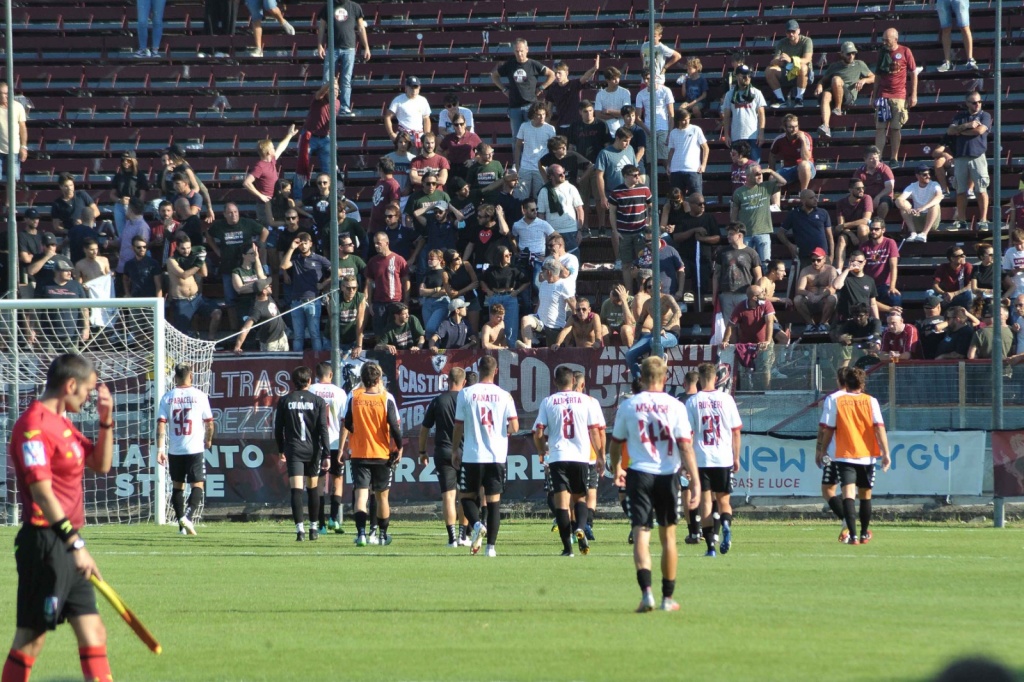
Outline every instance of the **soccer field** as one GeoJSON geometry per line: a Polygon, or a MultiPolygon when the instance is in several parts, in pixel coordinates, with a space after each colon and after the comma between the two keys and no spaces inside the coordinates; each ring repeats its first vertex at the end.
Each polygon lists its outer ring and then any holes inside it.
{"type": "MultiPolygon", "coordinates": [[[[174,528],[148,525],[90,527],[84,533],[104,575],[161,641],[163,656],[153,656],[105,603],[99,605],[108,628],[111,663],[116,680],[706,680],[926,680],[954,656],[990,654],[1019,671],[1024,670],[1019,624],[1024,528],[875,524],[875,540],[867,546],[839,546],[836,524],[745,523],[741,514],[734,526],[734,551],[713,559],[703,558],[703,546],[681,546],[676,597],[684,607],[679,613],[632,613],[639,600],[625,522],[598,521],[591,555],[559,558],[560,544],[545,520],[503,520],[496,559],[470,555],[468,549],[446,549],[440,522],[394,522],[392,546],[354,548],[352,534],[322,536],[319,542],[296,544],[291,523],[224,523],[199,526],[199,537],[183,539],[174,528]]],[[[33,680],[81,679],[73,635],[65,625],[52,637],[33,671],[33,680]]],[[[16,582],[13,555],[6,551],[0,564],[0,609],[7,638],[13,632],[16,582]]],[[[1,528],[0,541],[10,548],[16,529],[1,528]]]]}

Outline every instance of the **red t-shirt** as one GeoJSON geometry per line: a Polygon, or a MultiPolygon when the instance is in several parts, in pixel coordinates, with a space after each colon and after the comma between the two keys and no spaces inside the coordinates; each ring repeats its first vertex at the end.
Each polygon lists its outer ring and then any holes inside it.
{"type": "Polygon", "coordinates": [[[796,166],[801,157],[801,148],[799,144],[801,137],[808,150],[808,162],[814,164],[813,155],[813,142],[810,136],[804,131],[798,131],[799,134],[791,139],[785,134],[781,135],[775,139],[770,149],[770,153],[777,157],[782,159],[784,167],[791,167],[796,166]]]}
{"type": "Polygon", "coordinates": [[[748,160],[745,164],[740,164],[732,163],[730,175],[734,189],[745,184],[749,168],[758,163],[752,160],[748,160]]]}
{"type": "Polygon", "coordinates": [[[458,139],[455,133],[451,133],[444,138],[440,144],[440,148],[445,154],[450,165],[454,167],[463,167],[466,161],[470,160],[475,154],[475,147],[481,143],[481,139],[473,132],[466,132],[461,139],[458,139]]]}
{"type": "Polygon", "coordinates": [[[386,222],[384,216],[384,211],[387,205],[399,202],[401,197],[401,189],[399,183],[393,178],[381,178],[374,187],[372,195],[372,206],[370,215],[369,234],[386,229],[386,222]]]}
{"type": "Polygon", "coordinates": [[[908,73],[916,69],[916,62],[910,49],[900,44],[890,54],[892,61],[892,67],[889,74],[877,73],[878,93],[878,98],[895,99],[905,100],[907,96],[907,87],[908,73]]]}
{"type": "Polygon", "coordinates": [[[737,327],[737,337],[734,343],[761,343],[769,340],[772,335],[772,329],[765,324],[765,317],[776,312],[775,311],[770,300],[763,305],[757,305],[751,308],[746,300],[736,306],[732,314],[731,320],[737,327]]]}
{"type": "MultiPolygon", "coordinates": [[[[450,164],[448,160],[440,154],[435,153],[432,157],[428,159],[420,155],[414,158],[411,164],[411,169],[421,172],[426,169],[431,169],[438,172],[443,169],[450,170],[450,164]]],[[[437,189],[444,191],[444,185],[438,185],[437,189]]]]}
{"type": "Polygon", "coordinates": [[[837,202],[837,215],[843,218],[844,223],[854,222],[863,219],[866,212],[873,212],[874,210],[872,197],[865,192],[863,199],[855,205],[850,202],[848,197],[843,198],[837,202]]]}
{"type": "MultiPolygon", "coordinates": [[[[310,105],[310,109],[302,127],[316,137],[328,137],[330,129],[330,112],[327,99],[319,100],[314,98],[310,105]]],[[[336,114],[340,109],[340,100],[336,100],[334,108],[336,114]]]]}
{"type": "Polygon", "coordinates": [[[279,173],[277,165],[275,161],[266,161],[262,160],[257,162],[250,172],[254,179],[254,187],[261,193],[269,197],[273,197],[275,186],[279,177],[279,173]]]}
{"type": "MultiPolygon", "coordinates": [[[[854,179],[861,180],[865,186],[865,195],[870,196],[873,200],[883,189],[886,182],[894,183],[894,174],[889,166],[880,162],[874,171],[868,171],[865,166],[861,166],[853,175],[854,179]]],[[[891,187],[887,195],[893,197],[893,190],[891,187]]]]}
{"type": "Polygon", "coordinates": [[[934,273],[934,281],[943,291],[948,292],[956,291],[963,288],[969,284],[973,270],[973,265],[966,261],[963,266],[958,270],[948,263],[940,264],[934,273]]]}
{"type": "Polygon", "coordinates": [[[883,237],[880,243],[876,244],[872,243],[870,239],[864,242],[858,248],[866,255],[866,263],[864,267],[864,273],[871,277],[877,285],[890,285],[892,273],[889,264],[889,258],[899,258],[899,250],[894,240],[888,237],[883,237]]]}
{"type": "Polygon", "coordinates": [[[401,279],[408,276],[408,266],[406,260],[396,253],[392,252],[385,257],[378,254],[371,259],[365,270],[365,276],[374,282],[374,287],[372,300],[376,303],[392,303],[402,301],[404,293],[401,279]]]}
{"type": "Polygon", "coordinates": [[[881,340],[881,352],[885,353],[894,352],[901,353],[910,352],[912,357],[917,357],[919,354],[919,345],[917,328],[912,325],[907,324],[901,334],[897,334],[888,328],[883,334],[881,340]]]}
{"type": "Polygon", "coordinates": [[[33,501],[29,485],[49,479],[54,494],[65,514],[75,528],[81,528],[85,523],[82,481],[86,457],[93,451],[93,445],[65,417],[55,414],[38,401],[33,401],[15,424],[9,448],[9,458],[13,462],[22,508],[22,517],[36,527],[46,527],[50,525],[39,506],[33,501]]]}

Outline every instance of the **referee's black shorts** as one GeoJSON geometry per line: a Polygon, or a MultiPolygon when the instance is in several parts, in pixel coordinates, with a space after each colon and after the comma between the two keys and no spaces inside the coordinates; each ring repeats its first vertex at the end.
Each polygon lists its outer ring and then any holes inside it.
{"type": "Polygon", "coordinates": [[[69,618],[98,614],[93,587],[75,567],[73,556],[52,530],[25,525],[18,532],[15,542],[15,556],[18,574],[16,626],[38,632],[52,630],[69,618]]]}
{"type": "Polygon", "coordinates": [[[171,480],[175,483],[197,483],[204,482],[206,474],[204,453],[197,453],[193,454],[168,454],[168,463],[171,480]]]}

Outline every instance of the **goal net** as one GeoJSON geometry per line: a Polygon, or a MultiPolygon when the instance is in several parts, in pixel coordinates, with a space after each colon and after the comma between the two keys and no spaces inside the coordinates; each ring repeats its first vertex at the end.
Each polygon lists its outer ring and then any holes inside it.
{"type": "MultiPolygon", "coordinates": [[[[156,461],[155,416],[160,397],[171,384],[174,364],[188,361],[193,367],[195,385],[208,391],[214,343],[191,338],[163,322],[163,299],[59,300],[0,300],[0,421],[0,462],[6,475],[0,483],[0,524],[20,523],[17,487],[12,463],[8,461],[8,448],[14,423],[27,406],[43,392],[49,364],[56,355],[78,351],[95,362],[99,380],[107,385],[113,395],[114,451],[111,470],[102,476],[87,470],[84,479],[86,515],[90,523],[132,523],[150,521],[165,522],[169,496],[169,479],[156,461]],[[87,314],[89,334],[83,334],[87,314]]],[[[94,399],[88,402],[79,413],[67,416],[90,439],[97,437],[98,421],[94,399]]]]}

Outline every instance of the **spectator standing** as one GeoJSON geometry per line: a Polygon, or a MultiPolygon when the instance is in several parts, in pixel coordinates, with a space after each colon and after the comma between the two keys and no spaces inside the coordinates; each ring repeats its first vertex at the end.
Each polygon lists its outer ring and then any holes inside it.
{"type": "Polygon", "coordinates": [[[425,132],[421,137],[421,153],[415,157],[410,166],[410,182],[414,191],[420,188],[424,176],[428,174],[434,175],[438,182],[438,189],[444,190],[449,177],[450,164],[447,158],[436,152],[437,144],[436,135],[432,132],[425,132]]]}
{"type": "Polygon", "coordinates": [[[687,61],[687,74],[676,81],[681,87],[682,102],[678,108],[688,111],[693,118],[700,118],[703,110],[707,104],[708,92],[708,83],[706,78],[702,73],[703,66],[700,59],[696,57],[690,57],[687,61]]]}
{"type": "Polygon", "coordinates": [[[139,58],[160,57],[160,45],[163,33],[163,22],[166,0],[136,0],[137,22],[136,21],[139,49],[132,55],[139,58]]]}
{"type": "Polygon", "coordinates": [[[30,282],[38,286],[52,282],[53,278],[55,263],[58,256],[58,240],[53,233],[47,232],[40,235],[41,248],[39,252],[32,257],[25,270],[30,282]]]}
{"type": "Polygon", "coordinates": [[[523,198],[535,198],[544,182],[539,169],[539,160],[546,153],[548,141],[556,135],[555,128],[546,122],[548,107],[547,102],[536,102],[527,109],[528,121],[521,124],[516,136],[513,153],[513,164],[519,168],[519,184],[517,190],[519,196],[523,198]]]}
{"type": "Polygon", "coordinates": [[[710,148],[702,129],[698,126],[691,124],[691,115],[688,109],[679,109],[674,116],[675,127],[669,133],[667,142],[668,152],[664,162],[672,187],[682,189],[684,198],[694,192],[703,193],[702,175],[705,171],[710,154],[710,148]]]}
{"type": "Polygon", "coordinates": [[[393,141],[394,151],[384,156],[394,163],[393,176],[399,184],[401,192],[400,207],[404,211],[409,196],[413,192],[410,177],[411,165],[416,156],[410,152],[411,144],[411,138],[408,133],[400,131],[393,141]]]}
{"type": "Polygon", "coordinates": [[[550,122],[560,134],[566,134],[571,127],[580,119],[580,110],[581,94],[584,88],[590,86],[600,66],[600,53],[594,57],[594,65],[589,69],[577,80],[569,80],[569,65],[563,61],[557,61],[554,65],[555,80],[545,91],[545,98],[549,105],[550,111],[550,122]]]}
{"type": "Polygon", "coordinates": [[[143,216],[145,205],[142,199],[136,198],[129,201],[126,213],[126,222],[120,233],[120,240],[119,255],[116,270],[117,274],[123,274],[125,264],[134,257],[132,241],[136,236],[140,236],[148,242],[151,236],[151,231],[143,216]]]}
{"type": "MultiPolygon", "coordinates": [[[[659,257],[660,271],[659,292],[669,295],[678,302],[682,303],[685,290],[685,266],[679,253],[663,236],[659,243],[659,257]]],[[[653,263],[652,234],[649,228],[644,231],[644,247],[636,260],[635,265],[642,270],[651,269],[653,263]]]]}
{"type": "Polygon", "coordinates": [[[537,98],[555,81],[555,73],[538,61],[528,58],[529,45],[526,39],[519,37],[513,43],[513,57],[493,69],[490,74],[491,80],[508,98],[508,111],[513,139],[517,136],[521,127],[530,117],[528,113],[531,106],[537,102],[537,98]]]}
{"type": "Polygon", "coordinates": [[[243,187],[260,202],[265,204],[270,202],[273,198],[275,189],[279,176],[277,161],[287,148],[292,138],[298,134],[298,129],[292,124],[279,144],[275,147],[270,139],[264,139],[257,143],[257,148],[260,156],[259,160],[247,174],[243,180],[243,187]]]}
{"type": "Polygon", "coordinates": [[[819,248],[825,251],[827,262],[831,262],[835,249],[831,220],[827,211],[818,207],[818,196],[813,190],[802,190],[799,196],[801,204],[788,213],[783,227],[775,231],[776,236],[789,251],[793,258],[801,260],[801,268],[809,263],[809,254],[819,248]]]}
{"type": "Polygon", "coordinates": [[[244,343],[249,332],[256,325],[260,323],[258,337],[260,350],[266,352],[286,352],[290,349],[286,331],[286,326],[278,306],[271,296],[272,288],[272,283],[270,279],[264,278],[257,281],[256,286],[256,296],[250,314],[243,324],[234,344],[234,354],[241,354],[244,343]]]}
{"type": "MultiPolygon", "coordinates": [[[[44,253],[43,234],[38,229],[40,218],[38,210],[34,208],[27,208],[23,214],[23,230],[18,232],[18,257],[21,268],[20,284],[29,284],[31,280],[27,268],[44,253]]],[[[56,239],[53,244],[56,245],[56,239]]]]}
{"type": "Polygon", "coordinates": [[[486,297],[485,302],[493,316],[495,307],[500,306],[511,324],[505,325],[505,332],[508,347],[515,347],[519,332],[519,296],[531,283],[522,276],[521,270],[512,263],[512,251],[505,245],[497,245],[494,250],[494,259],[481,276],[480,285],[486,297]]]}
{"type": "Polygon", "coordinates": [[[850,254],[847,268],[843,269],[833,281],[831,288],[837,292],[837,319],[841,322],[851,318],[853,307],[859,304],[867,305],[871,319],[879,319],[877,304],[877,289],[873,279],[864,273],[866,258],[863,252],[856,250],[850,254]]]}
{"type": "Polygon", "coordinates": [[[762,277],[762,266],[757,251],[743,244],[746,230],[743,223],[732,221],[727,228],[727,246],[719,250],[715,267],[712,294],[724,319],[731,319],[733,309],[746,298],[748,287],[762,277]]]}
{"type": "MultiPolygon", "coordinates": [[[[584,156],[577,151],[569,151],[568,146],[568,141],[566,137],[557,135],[547,140],[548,153],[539,159],[538,166],[542,176],[547,177],[550,166],[556,164],[563,168],[567,182],[579,188],[580,184],[585,184],[592,175],[589,171],[594,160],[584,156]]],[[[584,191],[580,191],[581,199],[584,191]]],[[[596,153],[600,153],[601,149],[598,149],[596,153]]]]}
{"type": "Polygon", "coordinates": [[[482,142],[476,146],[475,151],[474,161],[469,167],[466,177],[471,189],[482,191],[494,183],[503,179],[504,171],[502,164],[494,159],[494,152],[492,146],[482,142]]]}
{"type": "Polygon", "coordinates": [[[381,338],[389,321],[388,308],[392,303],[408,303],[410,288],[409,272],[406,259],[390,250],[390,241],[386,233],[378,232],[372,238],[376,253],[367,264],[366,271],[365,298],[371,302],[372,324],[375,335],[381,338]]]}
{"type": "MultiPolygon", "coordinates": [[[[732,182],[733,190],[746,184],[746,180],[750,167],[754,165],[760,165],[759,162],[751,159],[752,152],[750,143],[744,140],[733,143],[730,149],[730,177],[732,182]]],[[[782,210],[776,203],[780,197],[773,196],[773,201],[769,211],[774,212],[782,210]]]]}
{"type": "Polygon", "coordinates": [[[430,249],[426,256],[426,267],[420,278],[419,293],[421,308],[421,315],[425,331],[428,336],[433,335],[448,313],[448,304],[450,300],[447,274],[444,269],[444,256],[443,251],[436,249],[430,249]]]}
{"type": "Polygon", "coordinates": [[[369,223],[369,231],[370,235],[387,228],[386,211],[393,210],[392,206],[399,203],[402,197],[402,190],[398,181],[394,178],[395,168],[393,160],[385,156],[378,161],[377,166],[378,180],[373,189],[371,196],[372,205],[369,223]]]}
{"type": "Polygon", "coordinates": [[[799,23],[791,18],[786,25],[786,36],[777,42],[774,49],[775,55],[765,72],[766,79],[774,95],[774,100],[771,104],[771,108],[778,108],[785,105],[786,101],[782,89],[783,81],[794,81],[793,106],[802,108],[806,86],[810,83],[813,66],[813,42],[810,37],[801,35],[799,23]]]}
{"type": "Polygon", "coordinates": [[[906,188],[900,196],[896,198],[896,206],[900,211],[909,234],[907,242],[927,242],[927,234],[938,225],[941,215],[942,190],[938,183],[931,179],[931,167],[923,164],[918,166],[916,173],[917,181],[906,188]]]}
{"type": "Polygon", "coordinates": [[[942,45],[944,60],[936,69],[940,72],[946,72],[953,69],[951,36],[954,19],[960,30],[967,59],[963,68],[970,70],[977,70],[978,66],[973,56],[973,38],[970,23],[970,3],[964,0],[936,0],[935,5],[940,25],[940,36],[942,45]]]}
{"type": "MultiPolygon", "coordinates": [[[[885,222],[876,220],[869,226],[869,237],[856,247],[865,254],[866,260],[864,272],[875,281],[878,297],[878,307],[883,312],[902,306],[902,295],[897,287],[899,250],[895,240],[885,235],[885,222]]],[[[845,260],[841,259],[836,262],[841,264],[845,260]]]]}
{"type": "Polygon", "coordinates": [[[643,229],[652,225],[651,211],[652,197],[650,189],[640,184],[640,169],[634,165],[627,165],[622,171],[623,183],[608,192],[607,199],[610,206],[609,218],[613,231],[613,245],[618,241],[618,249],[616,267],[621,267],[624,283],[628,289],[632,287],[635,270],[634,264],[643,246],[643,229]]]}
{"type": "Polygon", "coordinates": [[[61,193],[59,197],[52,202],[50,213],[53,230],[60,237],[77,222],[80,222],[84,208],[96,205],[93,199],[85,190],[76,190],[74,176],[66,172],[59,174],[58,187],[61,193]]]}
{"type": "Polygon", "coordinates": [[[635,107],[630,104],[623,107],[620,111],[623,121],[622,127],[633,135],[629,142],[636,157],[636,165],[641,168],[643,175],[646,176],[648,163],[644,160],[646,154],[648,142],[648,132],[643,124],[639,120],[635,107]]]}
{"type": "Polygon", "coordinates": [[[954,229],[962,229],[966,227],[966,212],[969,184],[973,185],[978,204],[978,229],[985,232],[991,228],[988,219],[989,196],[987,191],[990,184],[986,154],[988,143],[988,137],[992,124],[992,116],[982,110],[982,100],[980,92],[972,91],[965,96],[966,111],[959,113],[953,120],[946,133],[955,139],[954,168],[956,187],[956,201],[957,205],[954,229]]]}
{"type": "MultiPolygon", "coordinates": [[[[225,206],[222,218],[213,223],[207,233],[206,241],[208,248],[218,257],[218,272],[220,276],[227,306],[229,319],[232,329],[238,328],[238,317],[237,294],[233,285],[233,271],[242,264],[244,255],[254,244],[258,252],[260,262],[265,262],[266,258],[265,244],[270,231],[259,222],[241,217],[238,206],[232,202],[228,202],[225,206]]],[[[254,274],[260,278],[265,275],[261,267],[260,272],[254,274]]]]}
{"type": "Polygon", "coordinates": [[[250,12],[254,39],[254,47],[249,53],[250,57],[263,58],[262,23],[266,13],[277,20],[287,35],[295,35],[295,29],[284,17],[276,0],[245,0],[246,5],[250,12]]]}
{"type": "Polygon", "coordinates": [[[744,235],[749,229],[750,235],[745,242],[756,251],[761,262],[767,262],[771,256],[771,236],[774,230],[771,216],[770,197],[786,184],[786,179],[781,175],[770,168],[766,170],[759,165],[754,164],[748,167],[745,184],[733,192],[730,209],[730,220],[734,223],[741,223],[744,227],[744,235]],[[763,179],[765,175],[770,176],[768,180],[763,179]]]}
{"type": "Polygon", "coordinates": [[[603,148],[611,142],[612,138],[607,132],[606,124],[596,120],[594,106],[590,100],[583,100],[577,104],[578,113],[577,118],[568,128],[568,139],[576,152],[592,163],[603,148]]]}
{"type": "Polygon", "coordinates": [[[444,137],[440,144],[440,148],[448,162],[451,175],[464,180],[468,178],[470,167],[473,163],[476,148],[482,143],[479,137],[474,132],[467,130],[467,119],[460,113],[455,113],[451,123],[453,130],[444,137]]]}
{"type": "Polygon", "coordinates": [[[643,86],[636,96],[635,103],[635,109],[649,132],[646,157],[651,158],[651,145],[657,143],[657,153],[658,159],[665,159],[667,155],[667,144],[670,122],[674,120],[674,97],[670,89],[664,85],[663,81],[655,84],[655,110],[651,112],[650,99],[651,76],[646,69],[642,75],[643,86]]]}
{"type": "Polygon", "coordinates": [[[609,67],[604,70],[605,87],[597,92],[595,100],[595,116],[606,124],[609,136],[613,136],[618,129],[623,124],[621,111],[624,106],[631,105],[633,100],[629,91],[620,86],[621,76],[621,71],[615,67],[609,67]]]}
{"type": "Polygon", "coordinates": [[[547,346],[556,343],[558,336],[566,325],[566,307],[575,308],[575,301],[569,282],[561,277],[562,265],[552,258],[547,258],[542,265],[541,271],[536,280],[536,284],[539,292],[537,310],[535,314],[524,316],[520,322],[520,340],[516,341],[516,348],[531,348],[536,341],[536,333],[541,334],[547,346]]]}
{"type": "Polygon", "coordinates": [[[899,34],[895,28],[889,28],[883,33],[882,44],[877,64],[875,68],[876,80],[872,98],[875,104],[876,122],[876,132],[875,145],[880,152],[884,150],[888,130],[888,137],[891,147],[890,166],[898,163],[902,135],[901,131],[909,117],[909,109],[916,106],[918,85],[917,65],[913,54],[909,48],[898,44],[899,34]]]}
{"type": "Polygon", "coordinates": [[[918,332],[920,347],[920,354],[914,357],[926,359],[935,359],[938,345],[944,337],[946,326],[945,319],[941,310],[941,297],[934,295],[928,295],[923,302],[923,316],[914,325],[918,332]]]}
{"type": "Polygon", "coordinates": [[[566,250],[578,257],[580,241],[584,224],[584,206],[579,190],[567,181],[565,169],[560,164],[553,164],[547,167],[548,182],[539,193],[537,204],[538,219],[546,221],[564,239],[566,250]]]}
{"type": "Polygon", "coordinates": [[[546,221],[538,218],[537,201],[531,198],[523,199],[521,206],[524,217],[512,224],[512,233],[516,239],[520,250],[530,254],[531,263],[534,267],[533,275],[539,274],[540,265],[544,258],[546,250],[546,237],[554,232],[554,228],[546,221]]]}
{"type": "Polygon", "coordinates": [[[754,386],[760,390],[767,390],[770,386],[771,372],[774,361],[774,332],[776,316],[774,308],[761,287],[757,285],[751,285],[746,290],[744,299],[737,304],[729,318],[731,324],[727,325],[721,346],[724,350],[733,344],[756,348],[752,369],[756,378],[754,386]]]}
{"type": "Polygon", "coordinates": [[[240,264],[231,270],[231,288],[236,297],[237,309],[232,316],[229,310],[229,317],[233,318],[236,323],[231,327],[236,329],[239,310],[243,319],[250,314],[256,295],[258,281],[266,277],[260,257],[259,250],[255,243],[249,243],[242,251],[240,264]]]}
{"type": "Polygon", "coordinates": [[[330,287],[330,260],[312,251],[313,243],[310,233],[301,232],[284,253],[280,266],[281,270],[287,273],[291,282],[291,303],[298,306],[290,312],[292,332],[292,351],[300,352],[304,349],[306,333],[310,336],[312,351],[317,352],[323,350],[324,345],[321,334],[322,291],[330,287]]]}
{"type": "Polygon", "coordinates": [[[943,299],[942,307],[959,306],[970,309],[974,300],[974,294],[971,285],[973,266],[966,258],[966,254],[962,246],[955,245],[948,248],[946,253],[947,263],[939,265],[934,274],[933,281],[933,292],[943,299]]]}
{"type": "MultiPolygon", "coordinates": [[[[36,317],[40,334],[36,336],[30,328],[29,342],[33,343],[37,340],[43,342],[43,347],[59,354],[66,353],[77,353],[80,344],[88,342],[90,338],[90,314],[88,308],[78,309],[49,309],[39,312],[36,317]]],[[[83,287],[71,277],[75,266],[62,256],[54,258],[54,269],[53,280],[36,288],[35,299],[74,300],[89,298],[83,287]]]]}
{"type": "MultiPolygon", "coordinates": [[[[616,131],[613,143],[600,152],[594,164],[595,180],[595,193],[597,197],[599,230],[603,234],[605,227],[604,222],[608,220],[608,227],[615,223],[610,217],[609,191],[624,183],[623,172],[626,166],[636,166],[636,155],[630,143],[633,135],[624,125],[616,131]]],[[[613,252],[617,263],[619,262],[619,248],[618,233],[613,227],[611,231],[613,252]]]]}
{"type": "Polygon", "coordinates": [[[734,83],[725,96],[722,108],[722,122],[723,140],[727,146],[733,146],[736,142],[745,141],[750,142],[749,158],[756,162],[761,160],[761,148],[764,143],[765,119],[765,108],[767,104],[761,91],[751,85],[752,69],[745,65],[739,65],[734,71],[734,83]]]}
{"type": "Polygon", "coordinates": [[[163,270],[159,262],[147,254],[148,245],[144,237],[138,236],[132,240],[134,258],[125,264],[122,277],[123,281],[123,290],[126,297],[132,298],[155,297],[163,297],[163,270]]]}
{"type": "Polygon", "coordinates": [[[168,291],[168,300],[171,311],[171,320],[174,327],[184,334],[191,334],[192,321],[196,315],[205,315],[209,317],[209,339],[215,339],[222,315],[221,307],[204,298],[200,290],[199,279],[207,276],[206,253],[201,246],[193,251],[193,245],[188,233],[181,232],[177,235],[175,253],[166,262],[169,286],[168,291]]]}
{"type": "Polygon", "coordinates": [[[876,146],[871,145],[865,150],[864,164],[854,172],[853,179],[860,180],[865,185],[865,195],[872,198],[873,211],[872,216],[877,219],[884,221],[890,208],[894,205],[894,175],[891,167],[881,161],[881,150],[876,146]]]}
{"type": "Polygon", "coordinates": [[[115,227],[119,236],[123,232],[126,219],[126,211],[128,203],[132,198],[139,198],[145,201],[145,195],[149,187],[147,175],[139,169],[138,161],[134,150],[128,150],[122,153],[120,164],[111,182],[112,186],[110,197],[113,201],[113,210],[115,227]]]}
{"type": "MultiPolygon", "coordinates": [[[[329,101],[331,86],[325,82],[314,95],[299,135],[298,150],[298,158],[295,175],[295,189],[299,197],[304,196],[304,190],[313,172],[312,156],[316,158],[319,173],[331,173],[335,167],[336,150],[331,147],[329,134],[332,114],[340,111],[340,100],[335,99],[332,107],[329,101]]],[[[335,81],[335,92],[339,90],[335,81]]]]}
{"type": "Polygon", "coordinates": [[[712,289],[711,278],[713,268],[712,247],[721,242],[721,229],[715,217],[706,210],[706,200],[702,194],[694,193],[689,196],[688,201],[684,203],[681,190],[673,188],[669,195],[669,199],[663,207],[661,217],[662,230],[672,235],[672,239],[683,261],[691,289],[699,311],[702,307],[702,299],[704,295],[709,295],[712,289]]]}
{"type": "Polygon", "coordinates": [[[813,142],[809,134],[800,130],[798,118],[793,114],[788,114],[783,119],[783,125],[784,133],[776,138],[773,142],[770,149],[770,164],[775,167],[780,161],[782,166],[777,172],[785,179],[787,184],[796,182],[801,190],[807,189],[811,180],[816,176],[816,168],[813,156],[813,142]]]}
{"type": "Polygon", "coordinates": [[[1009,234],[1011,245],[1003,255],[1002,268],[1004,277],[1010,278],[1011,285],[1004,295],[1008,297],[1024,293],[1024,229],[1018,227],[1009,234]]]}
{"type": "Polygon", "coordinates": [[[339,342],[339,349],[344,353],[349,353],[351,357],[356,358],[361,356],[363,348],[363,341],[367,310],[367,306],[365,294],[359,291],[359,284],[357,278],[352,275],[346,275],[340,278],[341,294],[338,309],[338,324],[340,329],[339,342]]]}
{"type": "Polygon", "coordinates": [[[1008,325],[1014,334],[1015,340],[1011,356],[1020,356],[1024,355],[1024,293],[1015,297],[1012,302],[1011,316],[1008,325]]]}
{"type": "Polygon", "coordinates": [[[415,76],[407,76],[404,82],[404,92],[395,97],[391,102],[383,117],[384,126],[390,140],[394,140],[398,132],[405,131],[410,135],[413,147],[419,148],[422,134],[431,131],[431,108],[427,99],[420,94],[421,86],[420,80],[415,76]]]}
{"type": "MultiPolygon", "coordinates": [[[[27,115],[24,105],[9,96],[7,82],[0,83],[0,154],[6,160],[11,144],[15,153],[15,181],[19,180],[21,176],[20,169],[21,163],[27,159],[28,145],[27,115]],[[9,109],[13,109],[14,115],[14,120],[17,131],[13,134],[8,128],[9,109]]],[[[0,170],[0,179],[6,179],[7,169],[6,161],[0,170]]]]}
{"type": "Polygon", "coordinates": [[[828,66],[815,87],[814,96],[820,96],[820,106],[822,122],[818,129],[824,137],[831,138],[830,122],[832,116],[842,116],[844,112],[854,105],[858,95],[865,85],[873,84],[876,78],[864,61],[857,59],[857,48],[853,42],[847,41],[841,45],[840,51],[841,59],[828,66]]]}
{"type": "Polygon", "coordinates": [[[655,23],[653,27],[653,65],[650,60],[651,54],[651,43],[645,40],[642,44],[640,49],[644,71],[654,74],[656,84],[664,85],[666,78],[666,72],[682,58],[681,54],[662,43],[664,28],[660,23],[655,23]]]}
{"type": "MultiPolygon", "coordinates": [[[[363,11],[359,4],[350,0],[333,0],[333,13],[335,44],[335,72],[339,86],[337,91],[340,99],[340,115],[353,116],[351,94],[352,90],[351,81],[354,68],[356,48],[361,40],[363,47],[363,59],[368,62],[372,58],[363,11]]],[[[327,33],[326,8],[321,7],[316,16],[318,44],[317,55],[325,60],[323,71],[323,83],[327,82],[329,71],[326,59],[328,37],[327,33]]]]}
{"type": "Polygon", "coordinates": [[[465,122],[464,132],[474,132],[474,119],[472,111],[468,108],[461,106],[458,95],[454,93],[450,93],[445,95],[442,101],[442,107],[438,117],[438,134],[442,136],[446,136],[456,131],[454,124],[457,115],[461,115],[465,122]]]}

